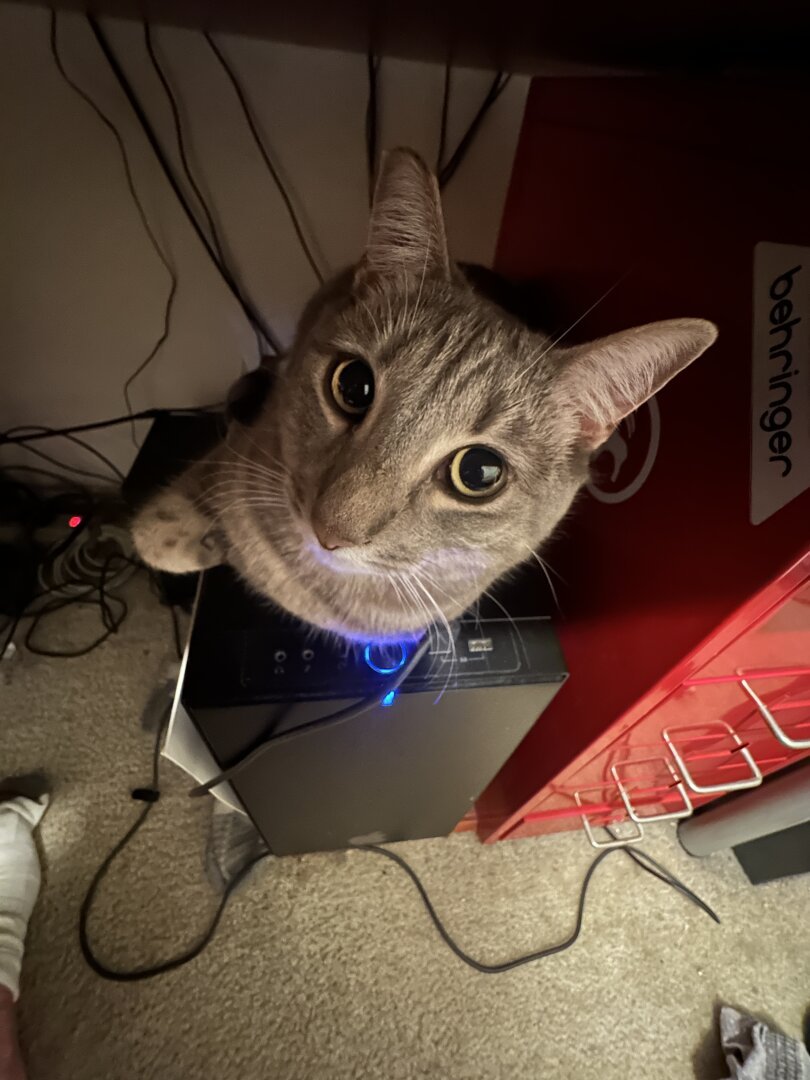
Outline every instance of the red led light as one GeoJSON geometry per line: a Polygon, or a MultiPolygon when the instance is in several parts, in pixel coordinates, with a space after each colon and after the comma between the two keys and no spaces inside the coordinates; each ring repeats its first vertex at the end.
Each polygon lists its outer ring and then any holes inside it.
{"type": "Polygon", "coordinates": [[[71,529],[75,529],[84,522],[82,517],[78,515],[72,515],[68,520],[68,524],[71,529]]]}

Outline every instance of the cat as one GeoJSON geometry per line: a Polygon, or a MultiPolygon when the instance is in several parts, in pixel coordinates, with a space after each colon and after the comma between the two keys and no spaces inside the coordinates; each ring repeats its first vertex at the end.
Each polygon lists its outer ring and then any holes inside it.
{"type": "Polygon", "coordinates": [[[253,375],[265,392],[253,409],[233,420],[222,443],[144,505],[132,524],[135,546],[146,563],[158,569],[185,573],[227,561],[253,590],[310,624],[352,640],[381,640],[415,634],[438,619],[450,620],[465,610],[497,579],[529,558],[560,522],[588,477],[589,459],[626,417],[712,344],[718,333],[712,322],[689,318],[652,323],[571,348],[535,331],[478,293],[449,258],[437,181],[416,153],[399,148],[384,155],[376,182],[366,248],[358,264],[322,289],[307,307],[289,353],[253,375]]]}

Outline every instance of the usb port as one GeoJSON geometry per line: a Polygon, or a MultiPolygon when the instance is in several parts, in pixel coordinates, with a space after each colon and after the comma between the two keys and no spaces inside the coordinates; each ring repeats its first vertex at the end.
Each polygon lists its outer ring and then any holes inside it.
{"type": "Polygon", "coordinates": [[[493,642],[492,638],[478,638],[476,639],[470,639],[467,644],[468,651],[472,653],[481,653],[493,651],[493,642]]]}

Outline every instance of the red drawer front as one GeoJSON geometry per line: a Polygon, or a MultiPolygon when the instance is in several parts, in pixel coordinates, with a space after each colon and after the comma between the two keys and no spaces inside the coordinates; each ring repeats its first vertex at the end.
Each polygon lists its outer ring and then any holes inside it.
{"type": "Polygon", "coordinates": [[[810,687],[810,579],[805,579],[783,600],[709,661],[693,678],[705,680],[713,678],[732,679],[741,674],[771,670],[805,672],[805,686],[810,687]]]}
{"type": "Polygon", "coordinates": [[[512,838],[580,827],[584,812],[593,826],[628,818],[618,779],[639,817],[686,810],[677,782],[683,782],[690,804],[696,808],[741,785],[754,785],[757,769],[763,777],[810,754],[810,666],[747,672],[748,682],[788,740],[805,746],[786,746],[774,733],[754,699],[746,692],[740,675],[695,677],[589,762],[560,777],[534,800],[508,835],[512,838]],[[719,787],[719,791],[694,790],[719,787]]]}

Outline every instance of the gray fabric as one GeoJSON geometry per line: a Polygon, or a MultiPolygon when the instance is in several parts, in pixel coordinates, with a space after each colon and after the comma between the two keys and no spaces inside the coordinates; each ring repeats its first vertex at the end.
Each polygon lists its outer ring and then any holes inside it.
{"type": "Polygon", "coordinates": [[[206,869],[212,885],[220,891],[224,890],[233,878],[251,861],[266,850],[266,846],[250,820],[245,814],[236,812],[215,800],[211,821],[211,825],[206,854],[206,869]]]}
{"type": "Polygon", "coordinates": [[[810,1080],[810,1057],[799,1041],[771,1029],[768,1025],[725,1005],[720,1013],[720,1034],[723,1051],[730,1071],[729,1080],[810,1080]]]}

